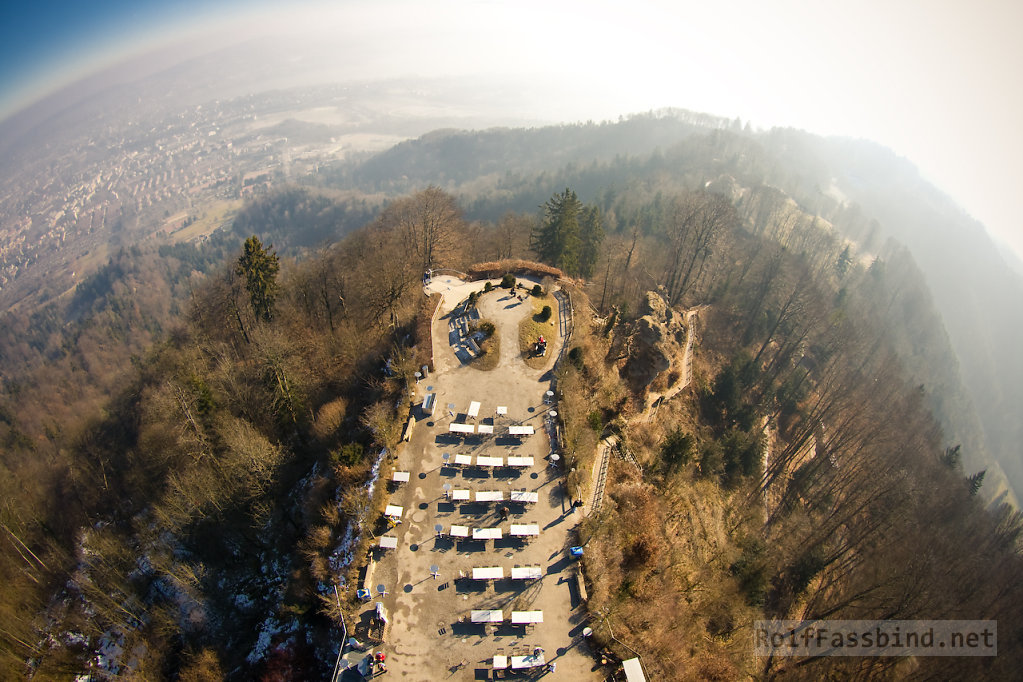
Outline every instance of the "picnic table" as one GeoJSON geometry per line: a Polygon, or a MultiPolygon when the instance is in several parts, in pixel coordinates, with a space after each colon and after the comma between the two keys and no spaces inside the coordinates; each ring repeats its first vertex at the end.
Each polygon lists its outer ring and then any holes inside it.
{"type": "Polygon", "coordinates": [[[456,454],[454,460],[455,465],[462,466],[468,466],[472,464],[472,456],[465,454],[456,454]]]}
{"type": "Polygon", "coordinates": [[[476,502],[499,502],[504,500],[504,495],[503,491],[477,491],[475,496],[476,502]]]}
{"type": "Polygon", "coordinates": [[[481,403],[477,401],[471,401],[468,412],[467,411],[467,416],[474,419],[478,417],[481,405],[481,403]]]}
{"type": "Polygon", "coordinates": [[[507,406],[497,406],[496,410],[496,414],[499,416],[507,415],[508,410],[507,406]]]}
{"type": "Polygon", "coordinates": [[[410,472],[406,471],[395,471],[392,475],[392,481],[401,483],[405,483],[409,482],[410,478],[410,472]]]}
{"type": "Polygon", "coordinates": [[[476,431],[474,425],[469,424],[453,423],[449,423],[449,432],[456,433],[472,434],[476,431]]]}
{"type": "Polygon", "coordinates": [[[510,494],[511,501],[525,503],[538,503],[538,493],[524,490],[518,491],[513,490],[510,494]]]}
{"type": "Polygon", "coordinates": [[[385,508],[384,512],[384,516],[397,519],[401,517],[403,513],[403,507],[401,506],[388,504],[385,508]]]}
{"type": "Polygon", "coordinates": [[[511,665],[512,669],[522,669],[540,667],[544,666],[546,663],[543,652],[538,654],[534,654],[514,656],[511,657],[511,665]]]}
{"type": "Polygon", "coordinates": [[[511,524],[510,529],[510,535],[515,537],[538,536],[540,532],[538,524],[511,524]]]}
{"type": "Polygon", "coordinates": [[[507,459],[507,465],[511,467],[525,467],[527,468],[533,466],[535,462],[534,457],[530,456],[509,456],[507,459]]]}
{"type": "Polygon", "coordinates": [[[502,623],[504,619],[502,610],[471,610],[470,619],[472,623],[502,623]]]}
{"type": "Polygon", "coordinates": [[[532,624],[543,623],[543,610],[534,610],[532,611],[511,611],[511,620],[512,624],[532,624]]]}
{"type": "Polygon", "coordinates": [[[379,547],[382,549],[396,549],[398,540],[396,537],[388,536],[381,536],[379,539],[379,547]]]}
{"type": "Polygon", "coordinates": [[[477,426],[477,433],[482,434],[488,434],[492,435],[494,433],[494,429],[493,425],[487,424],[481,424],[477,426]]]}
{"type": "Polygon", "coordinates": [[[489,539],[497,540],[502,538],[502,530],[498,527],[494,528],[477,528],[472,530],[472,536],[474,540],[491,540],[489,539]]]}
{"type": "Polygon", "coordinates": [[[520,425],[518,426],[509,426],[508,431],[509,435],[513,436],[532,435],[534,432],[534,427],[530,425],[526,425],[524,426],[520,425]]]}
{"type": "Polygon", "coordinates": [[[449,535],[452,537],[467,538],[469,535],[469,527],[462,525],[458,525],[452,524],[449,529],[449,535]]]}
{"type": "Polygon", "coordinates": [[[508,657],[504,655],[495,654],[493,658],[492,667],[493,670],[505,670],[509,667],[508,657]]]}
{"type": "Polygon", "coordinates": [[[450,492],[450,499],[454,501],[470,501],[470,491],[466,489],[456,489],[451,491],[450,492]]]}
{"type": "Polygon", "coordinates": [[[476,465],[482,467],[501,467],[504,465],[504,461],[503,457],[496,457],[479,455],[476,459],[476,465]]]}
{"type": "Polygon", "coordinates": [[[472,578],[475,580],[496,580],[503,579],[504,575],[503,567],[477,567],[472,569],[472,578]]]}
{"type": "Polygon", "coordinates": [[[511,573],[511,578],[514,580],[534,580],[542,578],[542,568],[538,565],[534,566],[517,566],[512,568],[511,573]]]}

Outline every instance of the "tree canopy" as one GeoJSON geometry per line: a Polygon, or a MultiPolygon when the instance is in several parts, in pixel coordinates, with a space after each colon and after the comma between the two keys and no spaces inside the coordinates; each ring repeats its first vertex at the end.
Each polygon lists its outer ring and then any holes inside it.
{"type": "Polygon", "coordinates": [[[598,258],[604,234],[603,223],[599,209],[595,206],[584,206],[574,191],[566,187],[564,192],[555,194],[543,205],[543,219],[531,235],[531,245],[540,260],[556,266],[570,274],[590,276],[598,258]]]}
{"type": "Polygon", "coordinates": [[[253,311],[258,318],[268,321],[272,318],[274,305],[278,289],[277,276],[279,269],[279,259],[272,246],[264,247],[259,238],[254,235],[246,240],[243,251],[237,262],[236,273],[245,278],[245,286],[250,298],[253,311]]]}

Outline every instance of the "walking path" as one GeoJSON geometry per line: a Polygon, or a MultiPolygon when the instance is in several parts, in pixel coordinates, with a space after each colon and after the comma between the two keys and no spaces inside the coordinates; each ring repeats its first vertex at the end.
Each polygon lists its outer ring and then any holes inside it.
{"type": "Polygon", "coordinates": [[[501,357],[496,369],[484,373],[468,366],[455,353],[456,336],[450,334],[451,313],[473,291],[481,291],[484,282],[464,283],[453,277],[438,277],[426,289],[444,295],[433,326],[435,371],[417,386],[417,401],[435,392],[438,410],[418,422],[394,468],[409,472],[410,480],[391,493],[388,502],[402,507],[401,522],[385,534],[397,538],[397,549],[383,550],[370,581],[374,590],[362,616],[366,622],[380,601],[389,619],[383,644],[372,649],[385,653],[388,669],[385,679],[434,680],[493,679],[495,658],[507,657],[509,666],[545,662],[523,672],[543,675],[549,662],[558,664],[554,675],[567,680],[600,680],[583,636],[585,612],[575,585],[576,561],[569,556],[570,532],[582,518],[582,510],[572,507],[564,492],[562,470],[552,459],[546,425],[557,405],[548,402],[552,366],[562,344],[560,334],[552,339],[546,367],[536,371],[527,367],[518,354],[518,322],[533,310],[528,296],[522,303],[503,288],[482,295],[478,305],[481,316],[494,321],[501,340],[501,357]],[[455,438],[448,432],[450,423],[493,426],[495,435],[455,438]],[[451,466],[457,456],[501,458],[505,466],[451,466]],[[513,612],[542,612],[542,622],[534,625],[512,624],[513,612]],[[527,542],[510,535],[512,526],[536,525],[540,534],[527,542]],[[533,425],[535,434],[516,438],[506,435],[509,425],[533,425]],[[500,528],[501,539],[472,539],[472,529],[500,528]],[[499,568],[503,579],[472,579],[476,568],[499,568]],[[513,490],[536,494],[537,502],[508,502],[513,490]],[[504,502],[476,502],[478,492],[500,493],[504,502]],[[510,579],[514,568],[517,575],[530,573],[524,567],[539,567],[539,579],[510,579]],[[506,464],[508,457],[533,457],[533,465],[512,467],[506,464]],[[480,402],[478,418],[468,417],[471,402],[480,402]],[[452,500],[456,491],[468,491],[469,502],[452,500]],[[501,621],[490,624],[472,622],[473,616],[501,621]],[[451,537],[466,532],[467,538],[451,537]]]}

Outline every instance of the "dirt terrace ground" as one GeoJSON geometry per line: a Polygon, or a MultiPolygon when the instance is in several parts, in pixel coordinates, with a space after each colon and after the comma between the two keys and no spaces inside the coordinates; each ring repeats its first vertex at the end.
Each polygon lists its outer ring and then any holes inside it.
{"type": "Polygon", "coordinates": [[[529,298],[522,302],[500,287],[482,296],[478,305],[481,316],[493,320],[501,337],[501,359],[496,369],[485,373],[463,364],[451,344],[458,336],[449,332],[458,306],[473,291],[481,290],[484,282],[465,283],[453,277],[435,278],[426,290],[444,295],[433,329],[436,371],[417,386],[417,400],[435,391],[438,403],[434,418],[421,420],[398,457],[395,468],[411,472],[411,481],[390,493],[390,503],[404,506],[403,522],[386,534],[398,537],[398,549],[387,551],[375,565],[370,582],[375,588],[371,605],[382,600],[390,618],[384,645],[375,649],[386,652],[389,670],[384,679],[435,680],[492,680],[491,664],[494,654],[518,655],[542,646],[547,661],[557,662],[556,673],[542,668],[519,674],[518,678],[554,677],[569,680],[601,680],[582,634],[585,617],[574,579],[576,564],[568,555],[571,529],[581,520],[581,512],[572,508],[563,493],[561,470],[549,463],[550,445],[544,422],[555,405],[545,404],[552,366],[564,339],[551,339],[547,365],[541,371],[527,368],[518,353],[518,322],[532,310],[529,298]],[[456,489],[507,491],[522,488],[540,493],[536,505],[508,504],[510,520],[501,521],[498,504],[467,504],[447,502],[443,487],[446,482],[456,489]],[[501,437],[453,439],[447,434],[450,421],[473,423],[465,415],[472,400],[482,403],[477,423],[495,423],[498,428],[512,424],[534,425],[536,433],[519,441],[501,437]],[[492,473],[442,466],[444,453],[499,456],[534,456],[536,465],[517,474],[505,468],[492,473]],[[506,619],[512,610],[543,610],[544,623],[533,626],[482,626],[467,622],[472,609],[502,609],[506,619]],[[459,576],[460,572],[471,575],[473,567],[502,566],[507,577],[516,565],[540,565],[543,578],[526,584],[508,579],[482,584],[459,576]],[[457,540],[437,537],[436,524],[446,533],[451,523],[475,527],[502,527],[506,538],[499,541],[457,540]],[[541,536],[526,545],[507,536],[510,522],[538,523],[541,536]],[[496,417],[497,406],[507,406],[507,417],[496,417]],[[383,584],[387,595],[379,597],[375,586],[383,584]],[[439,577],[430,576],[433,565],[439,577]]]}

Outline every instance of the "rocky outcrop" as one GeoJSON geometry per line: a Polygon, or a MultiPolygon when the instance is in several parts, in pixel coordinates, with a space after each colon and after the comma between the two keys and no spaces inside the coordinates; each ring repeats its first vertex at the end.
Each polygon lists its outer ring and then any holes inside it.
{"type": "Polygon", "coordinates": [[[681,365],[684,357],[687,331],[684,314],[671,309],[660,295],[654,292],[648,292],[639,318],[628,329],[627,357],[619,372],[636,396],[648,393],[664,394],[683,377],[684,369],[681,365]]]}

